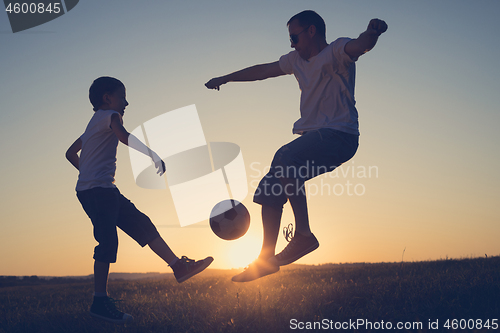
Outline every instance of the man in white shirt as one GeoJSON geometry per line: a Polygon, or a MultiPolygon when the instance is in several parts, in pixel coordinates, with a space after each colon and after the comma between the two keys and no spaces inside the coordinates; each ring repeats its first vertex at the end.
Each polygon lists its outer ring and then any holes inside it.
{"type": "Polygon", "coordinates": [[[355,77],[355,63],[359,57],[373,48],[377,42],[379,36],[387,30],[387,23],[378,19],[372,19],[369,23],[367,30],[356,39],[340,38],[329,44],[326,41],[326,27],[323,19],[314,11],[307,10],[293,16],[287,23],[289,32],[292,51],[275,62],[257,65],[220,77],[214,78],[205,84],[207,88],[219,90],[220,86],[229,82],[262,80],[287,74],[294,74],[301,90],[300,111],[301,118],[294,123],[293,132],[301,136],[279,149],[274,156],[269,173],[262,179],[254,195],[254,202],[261,204],[264,234],[262,250],[258,258],[243,272],[233,277],[234,282],[247,282],[278,271],[280,266],[290,264],[319,247],[319,243],[310,230],[304,182],[323,173],[331,171],[354,156],[358,146],[358,115],[355,105],[354,93],[355,77]],[[296,225],[295,234],[283,251],[275,256],[275,249],[279,231],[283,205],[289,200],[292,207],[296,225]]]}

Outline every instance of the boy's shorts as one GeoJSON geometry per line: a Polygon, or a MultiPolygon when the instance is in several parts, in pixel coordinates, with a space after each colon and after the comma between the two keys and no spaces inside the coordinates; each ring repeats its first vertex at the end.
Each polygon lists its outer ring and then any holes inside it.
{"type": "Polygon", "coordinates": [[[118,245],[117,226],[143,247],[153,240],[160,236],[156,228],[148,217],[137,209],[133,203],[121,194],[117,188],[105,188],[97,187],[87,190],[81,191],[77,191],[77,196],[83,208],[91,220],[94,227],[94,237],[99,244],[95,247],[94,254],[94,260],[107,263],[116,263],[118,245]]]}
{"type": "MultiPolygon", "coordinates": [[[[298,138],[283,146],[276,152],[269,171],[262,179],[259,184],[254,195],[254,202],[263,205],[268,205],[278,207],[282,207],[288,200],[287,194],[288,190],[281,185],[280,178],[286,178],[295,179],[298,185],[323,173],[330,172],[353,157],[357,150],[359,136],[328,128],[323,128],[316,130],[308,131],[298,138]]],[[[294,193],[288,193],[290,196],[294,193]]]]}

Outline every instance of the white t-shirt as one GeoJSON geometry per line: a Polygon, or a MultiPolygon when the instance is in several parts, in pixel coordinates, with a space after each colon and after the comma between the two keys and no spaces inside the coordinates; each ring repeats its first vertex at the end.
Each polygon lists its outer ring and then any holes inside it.
{"type": "Polygon", "coordinates": [[[355,81],[355,60],[345,53],[344,48],[351,38],[339,38],[330,44],[317,55],[307,61],[302,59],[296,50],[280,57],[279,64],[282,71],[287,74],[294,74],[301,90],[300,109],[301,118],[294,123],[293,132],[300,134],[303,132],[321,128],[331,128],[359,136],[358,113],[355,107],[354,91],[355,81]]]}
{"type": "Polygon", "coordinates": [[[80,138],[82,142],[82,146],[79,163],[79,175],[76,187],[76,191],[82,191],[96,187],[115,188],[114,179],[116,168],[116,156],[118,139],[111,128],[111,116],[116,113],[120,115],[117,111],[111,110],[99,110],[94,113],[85,131],[80,138]]]}

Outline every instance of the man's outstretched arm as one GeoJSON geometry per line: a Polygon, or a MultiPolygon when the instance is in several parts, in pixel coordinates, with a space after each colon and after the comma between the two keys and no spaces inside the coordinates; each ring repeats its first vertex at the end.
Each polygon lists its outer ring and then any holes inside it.
{"type": "Polygon", "coordinates": [[[367,52],[371,50],[376,44],[379,36],[386,31],[388,27],[385,21],[378,19],[372,19],[369,23],[366,31],[362,33],[359,37],[348,42],[345,46],[345,52],[353,59],[355,59],[367,52]]]}
{"type": "Polygon", "coordinates": [[[205,84],[206,87],[210,89],[215,89],[219,90],[220,86],[226,83],[231,82],[238,82],[263,80],[268,78],[280,76],[285,74],[281,69],[277,60],[276,62],[256,65],[241,70],[230,74],[212,79],[205,84]]]}

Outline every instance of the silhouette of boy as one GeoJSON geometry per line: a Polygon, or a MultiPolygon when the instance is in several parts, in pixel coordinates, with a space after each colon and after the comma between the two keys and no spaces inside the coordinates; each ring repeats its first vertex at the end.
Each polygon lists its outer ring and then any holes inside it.
{"type": "Polygon", "coordinates": [[[125,87],[121,81],[111,77],[100,77],[94,81],[89,90],[89,98],[95,112],[82,135],[67,150],[66,157],[73,166],[80,171],[76,187],[77,196],[84,210],[92,221],[94,237],[98,243],[94,251],[94,270],[95,290],[90,315],[115,323],[123,323],[133,319],[130,315],[116,310],[115,301],[107,295],[107,286],[110,263],[116,263],[118,245],[117,226],[143,247],[147,245],[171,267],[178,282],[182,282],[200,272],[210,265],[214,258],[210,257],[196,262],[184,256],[179,258],[174,254],[159,234],[156,228],[148,217],[137,209],[129,200],[122,195],[114,183],[115,179],[117,145],[119,141],[151,157],[160,177],[165,171],[165,165],[157,154],[127,132],[123,125],[123,116],[127,104],[125,87]]]}

